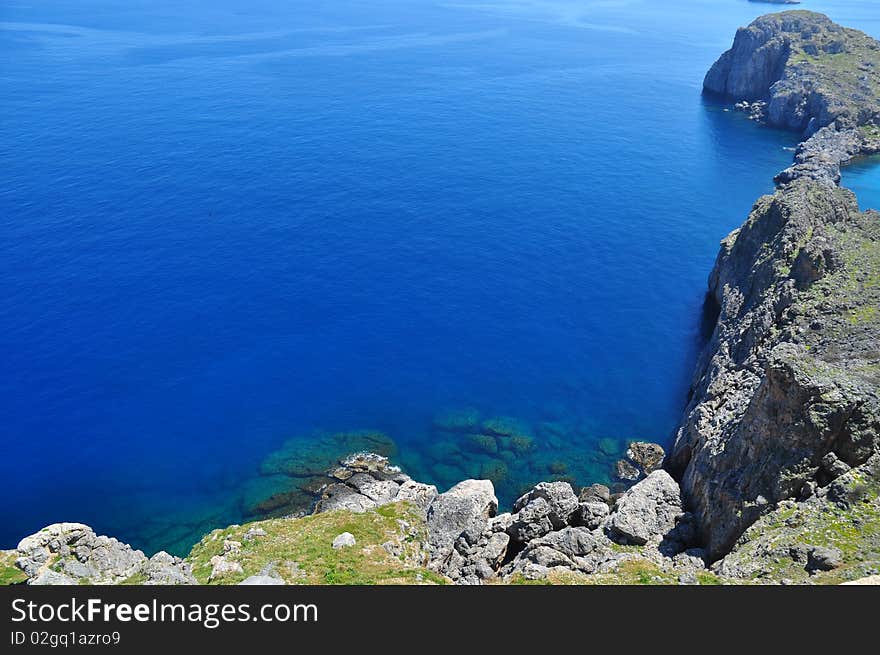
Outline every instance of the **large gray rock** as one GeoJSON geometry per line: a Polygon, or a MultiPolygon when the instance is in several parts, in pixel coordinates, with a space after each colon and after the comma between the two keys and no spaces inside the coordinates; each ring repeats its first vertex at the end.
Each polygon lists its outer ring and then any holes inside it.
{"type": "Polygon", "coordinates": [[[529,579],[542,578],[552,569],[564,569],[586,573],[593,573],[603,564],[614,559],[615,555],[607,538],[600,532],[594,532],[584,527],[573,527],[569,526],[557,531],[551,532],[528,542],[510,563],[505,566],[501,572],[503,577],[521,576],[529,579]]]}
{"type": "Polygon", "coordinates": [[[335,537],[332,542],[332,548],[336,550],[356,545],[356,539],[350,532],[343,532],[335,537]]]}
{"type": "Polygon", "coordinates": [[[766,121],[775,126],[804,132],[808,136],[822,128],[836,122],[847,124],[869,120],[878,110],[878,96],[874,69],[880,60],[876,41],[864,33],[837,25],[825,16],[814,12],[796,11],[763,16],[737,31],[732,48],[723,54],[704,77],[704,89],[743,101],[760,101],[766,103],[766,121]]]}
{"type": "Polygon", "coordinates": [[[515,542],[526,542],[568,525],[579,506],[578,500],[569,482],[541,482],[516,501],[511,525],[507,528],[507,532],[515,542]]]}
{"type": "Polygon", "coordinates": [[[437,497],[438,493],[436,486],[409,480],[400,485],[396,499],[398,501],[407,501],[412,503],[424,511],[426,511],[433,500],[437,497]]]}
{"type": "Polygon", "coordinates": [[[191,566],[179,557],[173,556],[164,551],[160,551],[150,558],[143,568],[145,579],[144,585],[193,585],[198,584],[192,572],[191,566]]]}
{"type": "Polygon", "coordinates": [[[609,505],[604,502],[590,501],[592,502],[582,502],[578,504],[578,509],[571,521],[575,524],[585,526],[590,529],[595,529],[601,526],[610,514],[610,510],[609,505]]]}
{"type": "Polygon", "coordinates": [[[362,513],[370,509],[376,508],[378,505],[375,501],[365,495],[360,493],[351,487],[343,483],[330,484],[324,491],[322,496],[316,507],[316,513],[338,510],[345,510],[357,513],[362,513]]]}
{"type": "Polygon", "coordinates": [[[614,511],[605,523],[609,535],[614,539],[628,544],[643,545],[650,543],[660,543],[666,535],[676,527],[677,520],[684,515],[679,486],[666,471],[660,470],[654,472],[626,492],[618,501],[614,511]]]}
{"type": "Polygon", "coordinates": [[[373,501],[378,505],[382,505],[394,501],[399,491],[399,484],[392,480],[380,480],[367,473],[356,473],[344,483],[353,488],[358,492],[373,501]]]}
{"type": "Polygon", "coordinates": [[[459,483],[446,492],[436,497],[431,504],[427,513],[428,542],[432,559],[442,558],[449,554],[456,539],[466,531],[479,534],[483,531],[488,520],[495,515],[498,505],[492,482],[488,480],[466,480],[459,483]]]}
{"type": "Polygon", "coordinates": [[[342,460],[337,468],[327,474],[332,482],[323,488],[315,508],[315,513],[336,510],[346,510],[360,513],[392,502],[409,501],[425,511],[437,493],[436,487],[416,482],[396,466],[391,465],[387,457],[367,452],[352,455],[342,460]]]}
{"type": "Polygon", "coordinates": [[[119,582],[139,572],[148,561],[144,553],[113,538],[98,535],[87,525],[76,523],[57,523],[48,526],[36,533],[21,540],[17,547],[18,555],[16,564],[28,577],[28,584],[66,584],[68,579],[90,584],[110,584],[119,582]]]}

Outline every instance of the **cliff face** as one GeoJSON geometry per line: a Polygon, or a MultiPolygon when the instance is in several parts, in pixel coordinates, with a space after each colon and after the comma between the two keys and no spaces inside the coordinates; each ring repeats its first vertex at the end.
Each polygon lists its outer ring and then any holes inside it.
{"type": "Polygon", "coordinates": [[[836,26],[826,18],[807,12],[788,12],[763,18],[738,32],[734,48],[723,55],[707,76],[706,88],[734,94],[738,98],[767,97],[780,108],[772,122],[798,129],[825,124],[798,148],[795,164],[777,177],[780,189],[758,201],[745,224],[725,239],[710,278],[710,295],[720,311],[714,333],[699,362],[686,417],[678,431],[669,466],[682,476],[682,489],[696,514],[711,560],[725,555],[750,525],[788,499],[824,498],[831,481],[854,468],[865,467],[880,447],[880,401],[877,394],[880,381],[880,213],[860,213],[853,193],[839,187],[839,165],[857,154],[876,151],[876,129],[868,123],[875,113],[826,85],[825,72],[855,39],[865,51],[878,52],[876,42],[869,47],[863,44],[864,35],[836,26]],[[806,66],[796,62],[809,44],[831,52],[806,66]],[[787,101],[796,88],[800,101],[787,101]]]}

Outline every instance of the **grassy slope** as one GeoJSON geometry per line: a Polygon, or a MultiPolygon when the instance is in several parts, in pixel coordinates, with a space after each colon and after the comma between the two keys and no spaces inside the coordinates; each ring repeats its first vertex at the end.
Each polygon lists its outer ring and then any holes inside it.
{"type": "Polygon", "coordinates": [[[362,514],[340,511],[328,512],[296,519],[271,519],[213,531],[194,547],[188,558],[200,583],[233,584],[270,567],[289,584],[388,584],[443,583],[445,579],[423,567],[425,559],[421,549],[424,538],[424,521],[413,507],[405,503],[396,503],[362,514]],[[229,557],[242,565],[244,572],[209,581],[212,568],[210,561],[213,556],[223,554],[225,539],[242,543],[241,551],[229,557]],[[333,538],[344,532],[350,532],[357,541],[355,546],[338,549],[332,549],[333,538]],[[243,536],[250,528],[262,528],[267,534],[246,541],[243,536]],[[381,545],[389,541],[400,551],[393,556],[381,545]]]}

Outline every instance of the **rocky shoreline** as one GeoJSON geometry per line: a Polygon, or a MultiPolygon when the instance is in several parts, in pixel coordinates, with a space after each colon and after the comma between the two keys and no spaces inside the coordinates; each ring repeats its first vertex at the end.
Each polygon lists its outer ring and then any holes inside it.
{"type": "MultiPolygon", "coordinates": [[[[853,193],[840,187],[840,168],[854,158],[880,152],[880,42],[812,12],[791,11],[765,16],[738,31],[732,48],[709,70],[703,86],[766,123],[803,133],[792,165],[776,177],[777,191],[758,200],[744,225],[724,239],[709,281],[708,302],[717,314],[714,331],[698,363],[687,408],[668,457],[657,444],[634,442],[616,468],[618,477],[635,484],[620,493],[598,483],[576,491],[567,480],[544,481],[519,496],[510,512],[500,513],[492,481],[467,479],[441,494],[434,485],[417,482],[379,453],[360,453],[346,458],[328,471],[307,471],[320,481],[313,515],[272,518],[209,533],[184,560],[161,552],[149,559],[141,552],[79,524],[55,524],[22,540],[17,549],[3,554],[4,580],[32,584],[137,584],[370,582],[485,584],[518,582],[712,584],[737,583],[834,583],[875,577],[880,570],[880,213],[860,211],[853,193]]],[[[290,498],[283,496],[271,508],[283,508],[290,498]]],[[[282,456],[270,472],[288,465],[282,456]]]]}

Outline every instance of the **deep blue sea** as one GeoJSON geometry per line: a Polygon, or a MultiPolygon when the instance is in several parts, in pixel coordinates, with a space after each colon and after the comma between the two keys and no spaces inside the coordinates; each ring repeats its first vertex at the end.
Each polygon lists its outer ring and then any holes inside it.
{"type": "MultiPolygon", "coordinates": [[[[451,412],[518,423],[531,448],[509,461],[498,491],[507,504],[517,488],[560,472],[582,484],[606,478],[616,450],[630,438],[668,443],[683,407],[702,328],[702,303],[719,240],[743,221],[756,197],[772,190],[772,175],[789,164],[796,136],[756,126],[741,115],[700,97],[702,76],[743,24],[775,7],[738,0],[446,0],[127,0],[9,0],[0,6],[0,493],[0,546],[8,547],[49,522],[82,521],[144,549],[185,553],[204,530],[244,519],[242,494],[253,494],[261,462],[286,440],[356,430],[381,430],[397,443],[397,462],[442,487],[486,469],[478,457],[445,455],[456,450],[437,429],[437,417],[451,412]]],[[[807,1],[803,5],[880,36],[880,5],[854,0],[807,1]]],[[[880,174],[862,166],[846,179],[880,206],[880,174]]]]}

